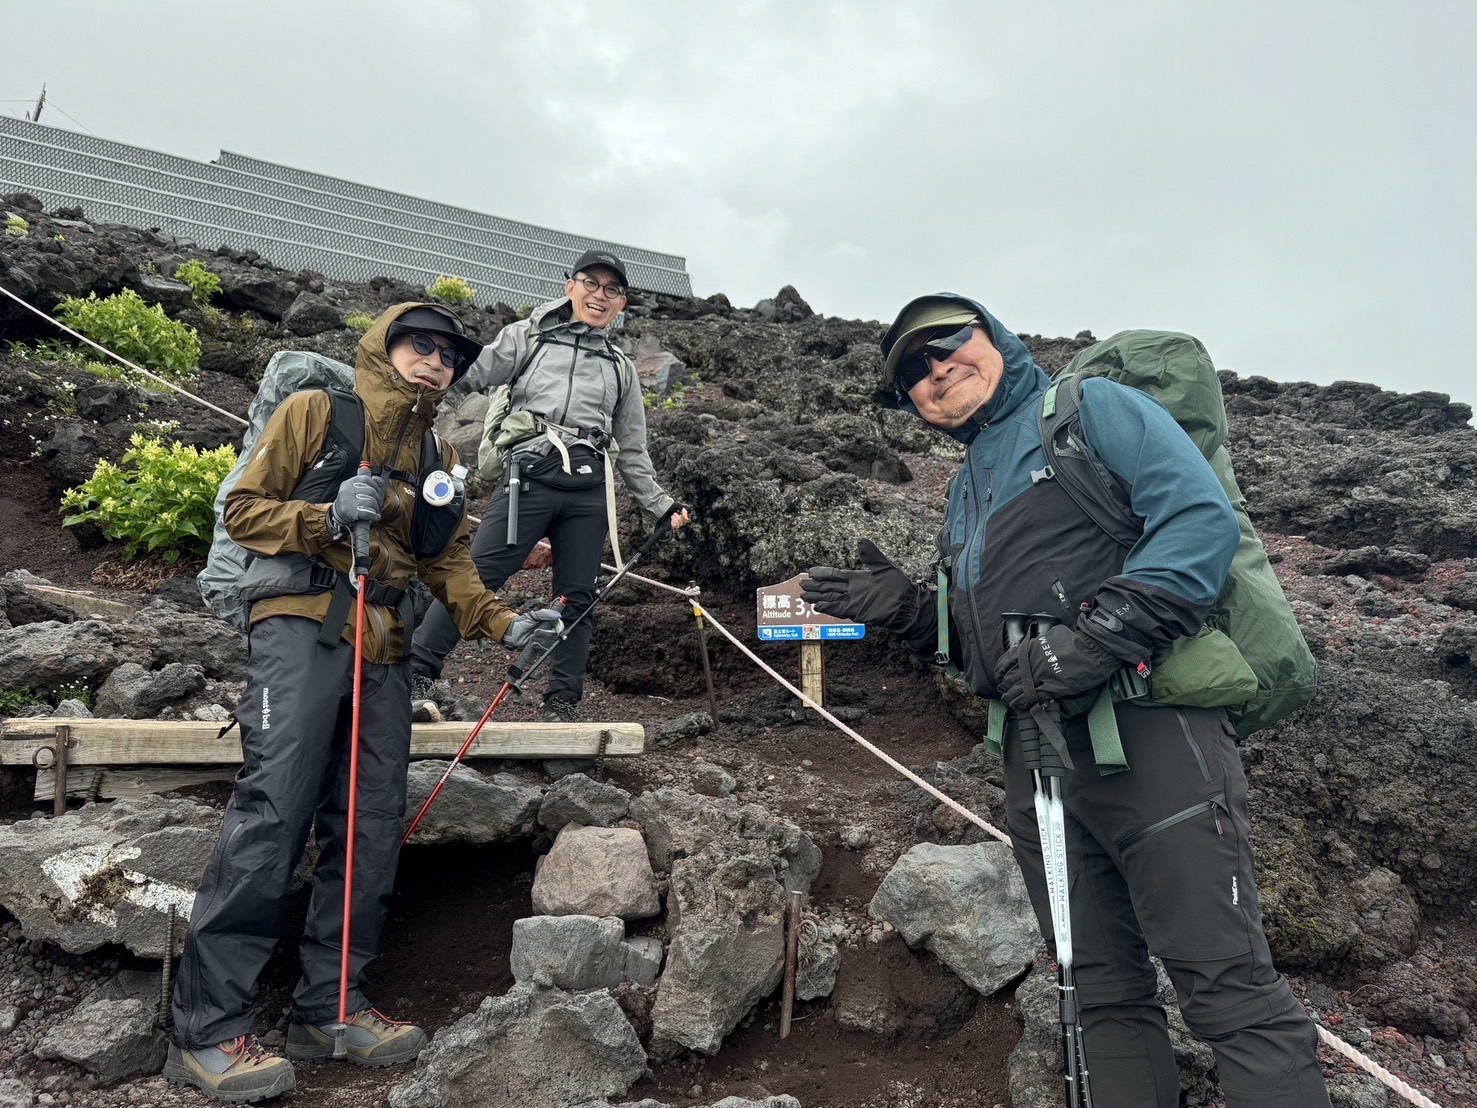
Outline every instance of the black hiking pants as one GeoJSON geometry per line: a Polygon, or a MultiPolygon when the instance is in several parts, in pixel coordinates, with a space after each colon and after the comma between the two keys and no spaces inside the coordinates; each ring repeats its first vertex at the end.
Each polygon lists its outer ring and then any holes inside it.
{"type": "MultiPolygon", "coordinates": [[[[328,648],[317,641],[320,623],[303,617],[277,615],[251,628],[247,687],[235,714],[240,723],[244,764],[236,779],[220,836],[197,893],[173,997],[174,1037],[181,1048],[199,1049],[255,1031],[252,1006],[257,979],[277,944],[288,886],[314,824],[319,853],[301,945],[302,976],[294,994],[294,1022],[327,1023],[338,1015],[354,649],[345,641],[328,648]]],[[[367,966],[377,954],[395,878],[405,808],[411,722],[407,664],[363,666],[348,1008],[350,1013],[369,1007],[362,991],[367,966]]]]}
{"type": "MultiPolygon", "coordinates": [[[[1179,1104],[1178,1076],[1163,1010],[1156,1001],[1156,975],[1148,955],[1158,955],[1169,973],[1187,1026],[1214,1049],[1227,1108],[1322,1108],[1330,1104],[1317,1055],[1317,1029],[1273,965],[1261,924],[1250,848],[1246,777],[1224,711],[1119,705],[1116,714],[1130,771],[1104,777],[1097,774],[1084,716],[1065,727],[1076,770],[1067,770],[1064,786],[1074,966],[1093,1098],[1098,1105],[1173,1108],[1179,1104]]],[[[1004,744],[1009,829],[1043,936],[1052,941],[1052,925],[1030,773],[1023,763],[1013,719],[1004,744]]]]}
{"type": "MultiPolygon", "coordinates": [[[[608,526],[605,485],[573,490],[556,488],[531,478],[520,495],[517,543],[507,545],[509,500],[505,486],[492,496],[487,512],[472,539],[471,553],[482,582],[495,591],[523,566],[536,543],[547,535],[553,556],[553,595],[567,598],[563,618],[567,627],[593,603],[608,526]]],[[[581,697],[592,632],[590,619],[576,625],[551,655],[547,695],[578,703],[581,697]]],[[[416,627],[411,653],[413,665],[419,670],[439,677],[446,658],[461,639],[449,611],[437,600],[416,627]]]]}

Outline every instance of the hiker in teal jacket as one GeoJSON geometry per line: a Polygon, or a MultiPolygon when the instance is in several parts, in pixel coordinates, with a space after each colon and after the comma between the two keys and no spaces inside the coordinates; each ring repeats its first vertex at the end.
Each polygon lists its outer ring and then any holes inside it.
{"type": "MultiPolygon", "coordinates": [[[[1167,410],[1142,393],[1098,377],[1082,382],[1081,429],[1143,523],[1142,536],[1127,551],[1080,508],[1046,463],[1037,419],[1049,381],[1019,339],[974,301],[944,293],[910,301],[884,337],[885,385],[899,406],[967,445],[965,460],[951,487],[940,552],[947,567],[947,653],[977,693],[1024,712],[1041,702],[1087,703],[1120,670],[1146,671],[1156,651],[1200,629],[1226,578],[1239,538],[1237,519],[1212,469],[1167,410]],[[1013,612],[1052,617],[1023,647],[1006,649],[1005,617],[1013,612]]],[[[1128,772],[1101,774],[1084,714],[1068,719],[1063,728],[1073,763],[1064,779],[1074,964],[1088,1068],[1096,1104],[1174,1107],[1179,1101],[1177,1071],[1149,955],[1163,959],[1189,1028],[1213,1048],[1229,1108],[1327,1106],[1314,1026],[1275,967],[1261,926],[1251,855],[1246,780],[1225,708],[1165,707],[1140,698],[1113,705],[1128,772]]],[[[805,597],[826,613],[888,626],[920,653],[932,657],[940,643],[936,599],[863,539],[859,571],[817,566],[802,583],[805,597]]],[[[1044,937],[1054,939],[1030,773],[1022,761],[1014,715],[1003,741],[1009,831],[1044,937]]]]}

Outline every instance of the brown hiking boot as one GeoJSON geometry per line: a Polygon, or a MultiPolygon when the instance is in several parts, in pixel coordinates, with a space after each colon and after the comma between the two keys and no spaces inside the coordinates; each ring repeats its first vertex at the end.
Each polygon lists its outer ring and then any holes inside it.
{"type": "MultiPolygon", "coordinates": [[[[388,1019],[375,1009],[367,1008],[348,1017],[345,1035],[348,1061],[366,1067],[383,1067],[414,1060],[426,1046],[427,1039],[423,1030],[411,1024],[388,1019]]],[[[286,1054],[291,1060],[320,1063],[334,1059],[334,1022],[313,1025],[293,1022],[289,1026],[286,1039],[286,1054]]]]}
{"type": "Polygon", "coordinates": [[[174,1084],[195,1086],[211,1098],[230,1103],[252,1103],[294,1090],[296,1082],[292,1066],[286,1059],[266,1052],[255,1035],[247,1035],[209,1047],[187,1051],[171,1043],[162,1073],[166,1080],[174,1084]]]}

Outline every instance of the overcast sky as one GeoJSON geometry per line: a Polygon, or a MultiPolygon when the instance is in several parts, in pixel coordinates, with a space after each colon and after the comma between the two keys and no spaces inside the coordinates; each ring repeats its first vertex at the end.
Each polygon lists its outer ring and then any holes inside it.
{"type": "Polygon", "coordinates": [[[1467,0],[1178,0],[918,2],[475,2],[471,0],[255,0],[249,5],[52,0],[5,5],[0,101],[49,95],[42,121],[206,161],[225,149],[529,222],[684,255],[698,295],[721,291],[745,307],[791,283],[824,314],[888,321],[911,296],[947,288],[980,298],[1013,330],[1058,335],[1158,326],[1197,333],[1223,368],[1287,380],[1362,380],[1405,391],[1431,388],[1477,404],[1468,327],[1477,297],[1477,65],[1477,4],[1467,0]]]}

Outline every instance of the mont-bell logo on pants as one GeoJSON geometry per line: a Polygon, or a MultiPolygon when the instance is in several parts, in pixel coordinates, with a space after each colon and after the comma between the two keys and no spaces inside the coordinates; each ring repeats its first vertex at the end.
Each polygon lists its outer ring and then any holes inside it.
{"type": "Polygon", "coordinates": [[[261,729],[264,731],[270,729],[271,709],[269,699],[269,687],[264,686],[262,690],[261,701],[261,729]]]}

